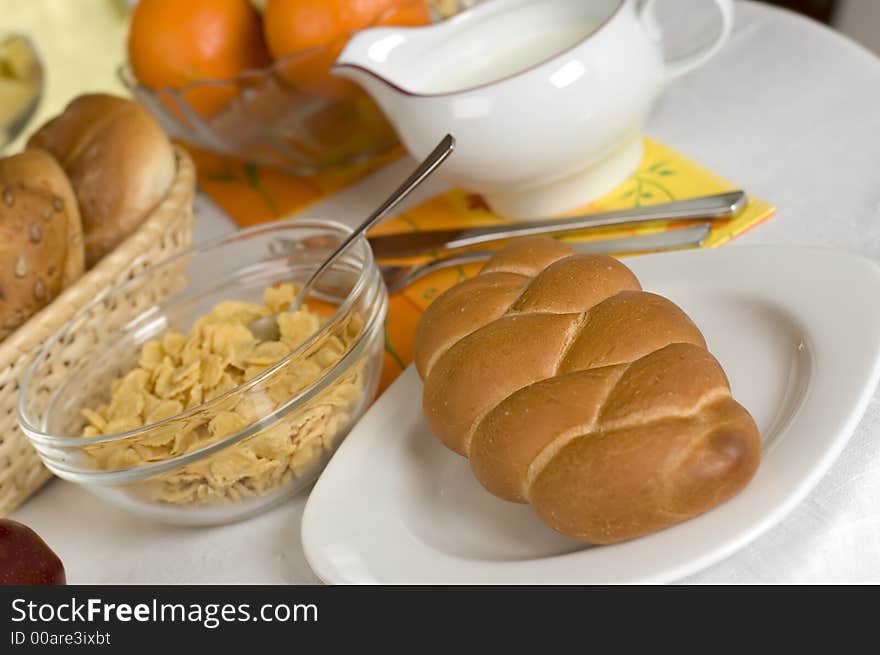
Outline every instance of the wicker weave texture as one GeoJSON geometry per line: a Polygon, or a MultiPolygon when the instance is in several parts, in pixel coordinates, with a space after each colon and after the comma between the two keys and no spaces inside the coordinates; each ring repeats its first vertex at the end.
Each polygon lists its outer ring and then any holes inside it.
{"type": "MultiPolygon", "coordinates": [[[[193,222],[192,210],[196,176],[194,167],[188,155],[178,147],[176,151],[177,173],[167,195],[136,232],[42,310],[0,344],[0,516],[7,515],[43,485],[51,476],[17,425],[17,404],[19,387],[23,376],[44,343],[78,312],[107,289],[127,281],[146,268],[186,249],[191,245],[193,222]]],[[[93,318],[93,328],[81,339],[76,337],[65,340],[51,357],[58,374],[48,377],[44,393],[51,393],[53,384],[60,383],[66,366],[84,356],[96,345],[94,334],[107,331],[135,316],[145,309],[140,301],[130,303],[102,304],[109,314],[93,318]]]]}

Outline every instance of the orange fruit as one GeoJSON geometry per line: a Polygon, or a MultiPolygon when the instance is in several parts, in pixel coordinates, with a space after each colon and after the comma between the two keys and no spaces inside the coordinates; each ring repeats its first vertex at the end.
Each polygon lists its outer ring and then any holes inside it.
{"type": "Polygon", "coordinates": [[[337,98],[350,95],[354,86],[351,82],[332,76],[328,71],[353,33],[371,26],[418,26],[433,22],[428,0],[268,0],[263,16],[265,39],[271,54],[276,61],[294,53],[301,53],[285,60],[281,66],[281,74],[291,83],[308,92],[337,98]]]}
{"type": "Polygon", "coordinates": [[[277,59],[296,51],[308,48],[332,44],[339,39],[372,25],[422,25],[432,22],[429,4],[423,0],[268,0],[264,14],[266,42],[273,57],[277,59]]]}
{"type": "MultiPolygon", "coordinates": [[[[232,80],[245,70],[265,67],[270,62],[263,39],[260,17],[248,0],[140,0],[132,13],[128,41],[128,53],[133,72],[141,84],[153,89],[168,87],[179,89],[199,80],[232,80]]],[[[206,86],[185,91],[183,96],[195,110],[203,115],[211,115],[237,93],[233,87],[206,86]]]]}

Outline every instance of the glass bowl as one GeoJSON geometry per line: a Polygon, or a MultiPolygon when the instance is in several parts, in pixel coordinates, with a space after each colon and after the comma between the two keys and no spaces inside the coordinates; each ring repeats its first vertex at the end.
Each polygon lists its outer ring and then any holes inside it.
{"type": "MultiPolygon", "coordinates": [[[[173,350],[187,357],[175,336],[147,348],[172,332],[188,334],[198,319],[224,301],[261,302],[264,289],[284,283],[300,284],[350,232],[344,225],[302,219],[251,228],[204,244],[145,270],[124,284],[102,293],[46,343],[23,378],[19,399],[19,424],[47,467],[59,477],[78,483],[107,501],[151,519],[180,524],[216,524],[242,519],[267,509],[305,488],[316,478],[338,444],[374,398],[381,371],[388,295],[366,239],[360,239],[318,281],[306,304],[311,313],[323,313],[322,320],[310,319],[317,330],[280,360],[241,359],[257,366],[243,383],[218,392],[209,355],[197,350],[190,374],[165,376],[160,393],[160,368],[173,350]],[[173,391],[192,400],[171,416],[149,420],[143,402],[157,403],[137,384],[138,376],[155,381],[155,396],[169,397],[171,385],[191,385],[173,391]],[[107,424],[102,435],[82,436],[87,424],[83,412],[109,402],[112,381],[128,375],[122,382],[114,383],[113,403],[105,414],[123,428],[107,424]]],[[[198,328],[215,352],[227,354],[230,362],[238,355],[237,343],[198,328]]],[[[250,358],[260,346],[246,351],[250,358]]]]}
{"type": "MultiPolygon", "coordinates": [[[[310,176],[325,170],[357,166],[388,152],[399,144],[397,136],[380,109],[364,91],[351,81],[332,75],[329,70],[351,35],[347,34],[329,45],[291,53],[264,69],[245,72],[233,80],[197,80],[180,89],[164,88],[153,90],[140,85],[129,65],[124,65],[119,72],[122,81],[137,100],[151,112],[170,136],[198,148],[254,163],[276,167],[301,175],[310,176]]],[[[442,20],[474,4],[474,0],[430,0],[435,20],[442,20]]],[[[409,5],[425,0],[412,0],[412,3],[398,5],[376,17],[370,27],[394,22],[394,13],[405,11],[409,5]]]]}

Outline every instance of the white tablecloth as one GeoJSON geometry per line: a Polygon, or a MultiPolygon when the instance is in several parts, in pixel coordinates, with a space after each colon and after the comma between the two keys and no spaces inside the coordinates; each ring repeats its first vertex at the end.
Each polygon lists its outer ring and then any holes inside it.
{"type": "MultiPolygon", "coordinates": [[[[648,132],[779,207],[777,216],[725,248],[751,243],[779,243],[835,247],[880,259],[880,60],[844,37],[799,17],[753,3],[739,3],[732,41],[707,66],[673,84],[649,124],[648,132]]],[[[300,542],[300,520],[305,499],[301,497],[245,523],[208,529],[185,529],[152,524],[105,505],[72,484],[56,480],[12,515],[35,528],[62,557],[71,583],[318,583],[305,561],[300,542]]],[[[880,408],[876,396],[845,451],[817,488],[786,520],[735,555],[686,581],[721,583],[774,582],[880,582],[880,408]]],[[[309,211],[312,216],[354,222],[381,199],[403,175],[410,163],[399,162],[309,211]]],[[[230,230],[232,226],[208,200],[199,198],[197,237],[202,238],[230,230]]],[[[413,203],[443,188],[435,179],[414,198],[413,203]]]]}

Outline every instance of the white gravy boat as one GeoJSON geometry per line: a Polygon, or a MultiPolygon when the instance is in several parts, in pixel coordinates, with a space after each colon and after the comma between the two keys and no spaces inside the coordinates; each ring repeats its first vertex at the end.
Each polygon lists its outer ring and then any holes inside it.
{"type": "Polygon", "coordinates": [[[728,38],[733,22],[732,0],[714,0],[722,17],[719,35],[703,50],[672,62],[664,61],[661,35],[654,12],[658,0],[488,0],[444,22],[421,28],[374,28],[355,34],[340,55],[333,71],[360,84],[376,100],[398,132],[409,152],[417,159],[425,158],[444,134],[450,133],[457,138],[457,150],[440,172],[450,183],[482,194],[495,213],[512,218],[542,218],[577,208],[609,192],[635,170],[642,156],[641,128],[667,81],[697,67],[713,56],[728,38]]]}

